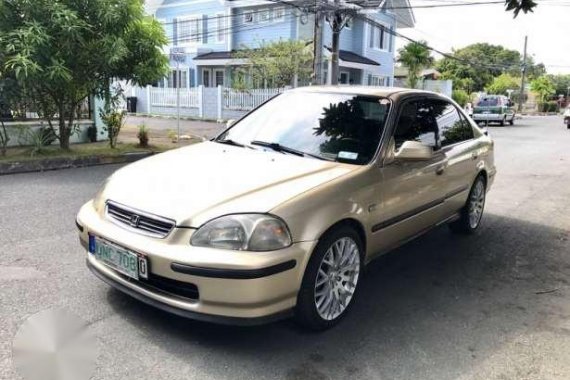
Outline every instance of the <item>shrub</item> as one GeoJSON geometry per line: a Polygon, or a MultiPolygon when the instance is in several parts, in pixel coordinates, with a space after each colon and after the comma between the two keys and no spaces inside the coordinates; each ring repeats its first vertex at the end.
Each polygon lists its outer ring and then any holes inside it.
{"type": "Polygon", "coordinates": [[[470,97],[468,93],[466,91],[459,89],[457,89],[452,92],[452,99],[458,103],[461,107],[465,107],[466,103],[470,101],[470,97]]]}
{"type": "Polygon", "coordinates": [[[557,112],[558,108],[558,103],[555,101],[547,101],[549,102],[539,103],[538,108],[539,112],[557,112]]]}
{"type": "Polygon", "coordinates": [[[139,146],[144,148],[148,147],[149,137],[148,131],[147,127],[143,124],[139,126],[139,130],[138,131],[137,136],[139,140],[139,146]]]}
{"type": "Polygon", "coordinates": [[[41,127],[37,132],[39,135],[39,139],[43,147],[44,146],[48,146],[52,144],[53,142],[57,140],[57,136],[55,132],[52,128],[48,127],[41,127]]]}
{"type": "Polygon", "coordinates": [[[87,135],[90,142],[93,142],[91,143],[97,142],[97,130],[96,126],[92,125],[88,127],[87,131],[87,135]]]}

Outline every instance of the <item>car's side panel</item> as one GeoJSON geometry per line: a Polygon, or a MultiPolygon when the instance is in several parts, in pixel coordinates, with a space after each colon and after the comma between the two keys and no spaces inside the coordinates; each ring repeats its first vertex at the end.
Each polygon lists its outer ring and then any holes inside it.
{"type": "Polygon", "coordinates": [[[439,222],[445,216],[443,208],[446,182],[440,171],[446,166],[446,158],[444,154],[437,153],[431,160],[412,162],[394,162],[381,168],[382,176],[381,184],[377,189],[380,205],[370,216],[374,221],[371,230],[370,244],[372,252],[382,252],[401,241],[413,236],[430,226],[439,222]]]}

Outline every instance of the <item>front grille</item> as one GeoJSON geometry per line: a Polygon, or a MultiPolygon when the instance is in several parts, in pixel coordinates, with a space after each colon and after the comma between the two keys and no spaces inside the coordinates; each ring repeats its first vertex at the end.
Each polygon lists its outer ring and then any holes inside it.
{"type": "Polygon", "coordinates": [[[199,291],[197,285],[170,279],[150,273],[148,279],[139,278],[139,280],[134,279],[115,271],[116,274],[124,280],[149,291],[163,295],[163,296],[179,298],[183,301],[189,301],[187,300],[195,301],[199,300],[199,291]]]}
{"type": "Polygon", "coordinates": [[[152,287],[161,290],[166,293],[180,297],[195,300],[199,300],[199,292],[197,286],[191,283],[187,283],[162,277],[151,273],[148,279],[140,279],[139,281],[152,287]]]}
{"type": "Polygon", "coordinates": [[[154,215],[130,208],[130,207],[111,201],[107,201],[106,208],[106,213],[109,218],[122,226],[126,227],[136,232],[150,236],[160,238],[164,238],[171,232],[175,225],[173,220],[154,215]]]}

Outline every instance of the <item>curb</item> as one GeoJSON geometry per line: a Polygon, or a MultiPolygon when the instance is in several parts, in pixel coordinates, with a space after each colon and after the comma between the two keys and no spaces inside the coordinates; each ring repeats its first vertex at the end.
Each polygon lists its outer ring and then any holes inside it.
{"type": "Polygon", "coordinates": [[[0,163],[0,176],[5,175],[24,173],[37,172],[73,168],[113,164],[131,163],[155,154],[155,152],[133,152],[120,155],[87,156],[72,158],[51,158],[36,160],[14,162],[0,163]]]}

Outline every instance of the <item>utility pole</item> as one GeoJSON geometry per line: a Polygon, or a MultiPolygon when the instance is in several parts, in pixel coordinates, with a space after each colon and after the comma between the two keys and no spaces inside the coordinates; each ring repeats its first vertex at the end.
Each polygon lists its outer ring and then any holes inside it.
{"type": "Polygon", "coordinates": [[[315,2],[314,27],[314,31],[313,42],[314,46],[313,65],[313,72],[312,85],[319,85],[323,84],[322,77],[323,53],[322,31],[322,27],[324,19],[324,16],[319,7],[316,0],[315,2]]]}
{"type": "Polygon", "coordinates": [[[527,65],[527,52],[528,36],[525,36],[524,49],[522,66],[521,85],[520,91],[518,108],[518,112],[522,112],[522,108],[524,100],[525,88],[525,84],[527,65]]]}
{"type": "Polygon", "coordinates": [[[340,33],[344,25],[343,18],[341,11],[339,11],[340,0],[334,0],[335,9],[331,17],[332,17],[331,25],[332,31],[331,64],[331,85],[338,85],[339,69],[339,49],[340,33]]]}

